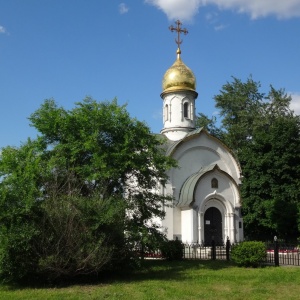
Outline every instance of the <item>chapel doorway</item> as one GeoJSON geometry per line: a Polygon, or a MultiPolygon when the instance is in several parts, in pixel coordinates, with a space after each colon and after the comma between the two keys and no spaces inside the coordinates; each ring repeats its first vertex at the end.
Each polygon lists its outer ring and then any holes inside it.
{"type": "Polygon", "coordinates": [[[216,245],[223,245],[222,224],[222,217],[221,213],[218,209],[214,207],[209,207],[206,211],[204,215],[204,237],[205,245],[207,246],[211,246],[212,242],[213,238],[214,240],[216,245]]]}

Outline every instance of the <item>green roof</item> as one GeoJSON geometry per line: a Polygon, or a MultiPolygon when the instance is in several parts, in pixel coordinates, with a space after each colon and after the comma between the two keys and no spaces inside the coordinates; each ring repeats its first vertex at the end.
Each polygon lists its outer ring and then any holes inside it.
{"type": "Polygon", "coordinates": [[[184,183],[180,191],[179,200],[177,204],[177,206],[181,207],[190,206],[194,201],[194,192],[197,184],[202,176],[206,173],[215,169],[215,168],[219,169],[218,164],[213,164],[215,165],[211,165],[203,167],[196,173],[193,174],[189,177],[187,179],[184,183]]]}

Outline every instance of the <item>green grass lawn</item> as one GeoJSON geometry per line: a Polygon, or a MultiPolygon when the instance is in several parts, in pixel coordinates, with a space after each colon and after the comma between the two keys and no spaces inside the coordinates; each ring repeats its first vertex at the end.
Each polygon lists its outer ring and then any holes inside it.
{"type": "Polygon", "coordinates": [[[221,261],[191,261],[171,262],[154,260],[152,261],[145,261],[144,269],[131,273],[120,273],[101,280],[97,283],[89,284],[80,284],[65,286],[59,286],[48,288],[23,288],[11,286],[0,286],[0,299],[89,299],[127,299],[131,300],[140,299],[154,300],[167,299],[176,299],[180,300],[189,299],[241,299],[245,300],[252,299],[300,299],[300,267],[267,267],[254,269],[248,268],[238,268],[229,263],[221,261]]]}

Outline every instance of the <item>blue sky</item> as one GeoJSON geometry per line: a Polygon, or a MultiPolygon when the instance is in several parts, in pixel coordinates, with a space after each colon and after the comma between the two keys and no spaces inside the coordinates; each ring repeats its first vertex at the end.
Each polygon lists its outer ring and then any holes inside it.
{"type": "Polygon", "coordinates": [[[167,29],[177,18],[181,19],[190,34],[183,36],[182,59],[193,71],[197,79],[197,90],[199,94],[196,105],[198,111],[211,116],[216,113],[213,97],[218,94],[222,86],[234,76],[245,81],[250,75],[262,84],[262,91],[268,92],[270,83],[276,88],[283,88],[293,96],[292,108],[300,115],[300,0],[145,0],[10,0],[0,0],[0,148],[9,145],[18,146],[29,137],[34,138],[37,133],[29,125],[28,117],[42,104],[45,99],[54,98],[58,104],[68,109],[73,108],[75,103],[89,96],[97,100],[111,100],[117,96],[119,104],[127,103],[130,114],[147,123],[153,132],[159,132],[162,128],[162,118],[161,81],[165,71],[172,65],[176,57],[175,35],[167,29]]]}

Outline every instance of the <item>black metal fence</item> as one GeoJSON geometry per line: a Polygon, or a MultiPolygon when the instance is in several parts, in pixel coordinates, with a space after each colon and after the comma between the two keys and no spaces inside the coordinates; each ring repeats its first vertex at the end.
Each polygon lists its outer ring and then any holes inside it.
{"type": "Polygon", "coordinates": [[[296,245],[287,244],[283,242],[273,241],[275,242],[270,243],[266,243],[266,248],[267,254],[266,263],[270,264],[274,264],[275,266],[284,265],[289,265],[300,266],[300,250],[298,246],[296,245]]]}
{"type": "MultiPolygon", "coordinates": [[[[271,243],[270,242],[266,243],[266,260],[262,262],[262,264],[275,265],[275,266],[284,265],[289,265],[300,266],[300,250],[298,246],[277,242],[279,241],[275,241],[271,243]]],[[[214,240],[211,246],[205,246],[201,244],[195,243],[187,244],[183,244],[183,259],[208,260],[230,260],[231,246],[230,242],[228,239],[225,245],[215,245],[214,240]]],[[[159,250],[153,251],[148,251],[145,248],[142,252],[138,251],[140,257],[156,259],[161,259],[162,255],[159,250]]]]}
{"type": "Polygon", "coordinates": [[[201,245],[196,243],[188,244],[184,244],[183,247],[183,258],[186,259],[195,259],[210,260],[208,259],[217,260],[230,260],[230,252],[231,246],[229,241],[227,241],[226,245],[215,245],[214,241],[212,241],[212,245],[209,247],[201,245]]]}

